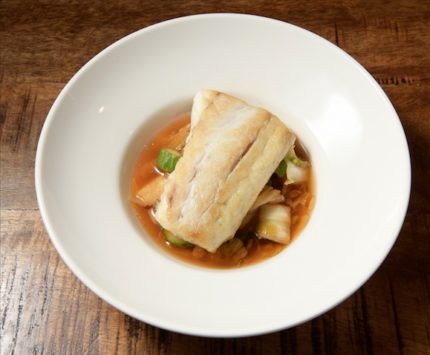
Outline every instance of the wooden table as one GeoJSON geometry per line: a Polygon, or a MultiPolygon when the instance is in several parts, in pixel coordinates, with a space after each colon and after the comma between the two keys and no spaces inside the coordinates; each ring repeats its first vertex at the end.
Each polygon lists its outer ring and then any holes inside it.
{"type": "Polygon", "coordinates": [[[0,4],[0,46],[1,186],[1,354],[8,354],[277,354],[430,354],[430,85],[430,4],[429,0],[369,1],[360,0],[282,1],[153,1],[81,1],[35,1],[3,0],[0,4]],[[398,240],[385,262],[365,285],[335,309],[313,320],[291,329],[262,336],[238,339],[212,339],[187,336],[155,328],[124,315],[97,297],[76,278],[64,264],[53,247],[43,226],[37,206],[33,180],[35,151],[41,128],[52,103],[65,84],[80,67],[102,49],[124,36],[143,27],[171,18],[205,12],[243,12],[277,18],[308,29],[328,39],[349,53],[368,69],[391,99],[399,115],[409,142],[412,161],[413,178],[411,199],[406,219],[398,240]]]}

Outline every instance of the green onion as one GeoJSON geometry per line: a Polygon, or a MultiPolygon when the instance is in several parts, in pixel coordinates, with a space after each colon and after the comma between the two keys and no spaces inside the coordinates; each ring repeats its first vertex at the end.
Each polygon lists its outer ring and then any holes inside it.
{"type": "Polygon", "coordinates": [[[284,159],[279,163],[279,164],[275,171],[275,175],[276,174],[280,177],[284,177],[286,173],[287,164],[286,163],[284,159]]]}
{"type": "Polygon", "coordinates": [[[194,245],[176,236],[172,233],[169,231],[165,229],[163,229],[162,232],[164,236],[166,241],[170,244],[178,247],[185,248],[190,248],[194,245]]]}
{"type": "Polygon", "coordinates": [[[295,147],[291,147],[288,152],[285,159],[288,162],[286,163],[290,162],[296,166],[301,167],[305,167],[309,165],[310,164],[306,161],[301,160],[296,154],[294,148],[295,147]]]}
{"type": "Polygon", "coordinates": [[[181,156],[180,153],[172,149],[166,148],[162,148],[164,149],[161,149],[158,155],[156,162],[157,168],[158,168],[164,172],[170,173],[174,171],[175,168],[177,163],[181,156]]]}

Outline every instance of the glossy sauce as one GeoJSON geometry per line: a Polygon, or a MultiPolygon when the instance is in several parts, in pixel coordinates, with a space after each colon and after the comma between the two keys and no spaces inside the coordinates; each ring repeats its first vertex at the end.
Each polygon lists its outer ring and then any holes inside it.
{"type": "MultiPolygon", "coordinates": [[[[246,257],[238,262],[227,258],[218,251],[214,253],[210,253],[198,247],[188,249],[173,246],[166,242],[160,227],[153,217],[151,208],[146,208],[134,202],[133,196],[136,196],[137,191],[148,183],[160,174],[156,169],[156,159],[161,148],[165,148],[179,130],[187,125],[190,121],[190,116],[188,115],[177,120],[157,133],[157,134],[148,144],[144,145],[143,149],[136,164],[133,174],[130,189],[130,199],[137,216],[143,227],[158,245],[169,253],[184,261],[202,266],[216,268],[229,268],[250,265],[267,259],[277,254],[287,246],[274,242],[254,237],[243,241],[248,251],[246,257]]],[[[292,241],[305,225],[309,217],[314,201],[314,185],[311,171],[309,182],[301,186],[311,197],[307,199],[307,203],[299,208],[292,208],[292,241]]],[[[296,152],[298,156],[306,160],[309,160],[302,146],[296,142],[296,152]]],[[[243,234],[249,235],[249,232],[237,231],[236,236],[243,234]]]]}

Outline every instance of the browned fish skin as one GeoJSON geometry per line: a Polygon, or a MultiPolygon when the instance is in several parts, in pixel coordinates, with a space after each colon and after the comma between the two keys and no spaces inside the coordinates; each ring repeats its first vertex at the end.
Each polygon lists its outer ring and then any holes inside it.
{"type": "Polygon", "coordinates": [[[176,165],[176,169],[169,177],[159,203],[156,207],[155,217],[162,226],[178,236],[211,252],[215,251],[222,243],[232,237],[240,225],[243,219],[267,181],[294,141],[295,137],[280,120],[269,112],[260,108],[255,108],[236,98],[216,91],[204,90],[195,95],[193,106],[192,128],[185,147],[183,156],[176,165]]]}

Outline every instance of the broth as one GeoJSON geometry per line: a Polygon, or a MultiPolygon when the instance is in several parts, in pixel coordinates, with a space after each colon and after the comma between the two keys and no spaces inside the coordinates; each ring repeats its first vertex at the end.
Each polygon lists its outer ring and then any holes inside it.
{"type": "MultiPolygon", "coordinates": [[[[133,208],[141,224],[151,237],[160,247],[181,260],[197,265],[215,268],[229,268],[253,264],[267,259],[281,252],[287,245],[281,244],[253,236],[249,237],[251,232],[247,230],[240,230],[235,234],[243,240],[248,252],[245,258],[238,262],[224,256],[219,249],[214,253],[210,253],[199,247],[189,248],[190,249],[173,246],[166,242],[160,227],[153,217],[151,208],[146,208],[134,202],[131,198],[133,208]]],[[[144,145],[143,149],[134,168],[130,189],[131,196],[136,196],[137,191],[160,174],[156,168],[156,159],[161,148],[166,147],[176,133],[190,122],[190,115],[185,115],[160,131],[148,144],[144,145]]],[[[301,185],[301,189],[310,194],[307,203],[299,208],[292,208],[291,243],[297,236],[306,224],[314,203],[314,189],[312,169],[307,183],[301,185]]],[[[296,140],[296,152],[299,157],[309,161],[307,154],[300,142],[296,140]]],[[[275,187],[277,181],[272,181],[275,187]]],[[[251,219],[250,225],[254,224],[251,219]]]]}

